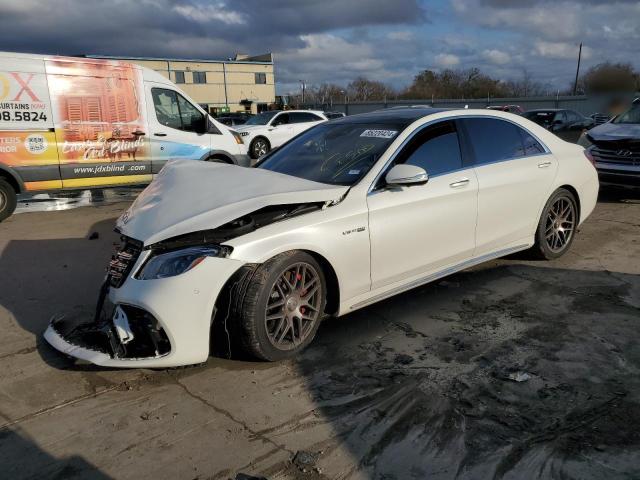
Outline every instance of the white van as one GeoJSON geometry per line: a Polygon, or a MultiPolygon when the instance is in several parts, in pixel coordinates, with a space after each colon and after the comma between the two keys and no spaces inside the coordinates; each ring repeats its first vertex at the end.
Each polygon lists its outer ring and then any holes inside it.
{"type": "Polygon", "coordinates": [[[10,216],[16,207],[16,193],[149,183],[168,159],[208,160],[248,166],[249,160],[241,136],[212,118],[174,84],[153,70],[119,61],[0,52],[0,221],[10,216]]]}

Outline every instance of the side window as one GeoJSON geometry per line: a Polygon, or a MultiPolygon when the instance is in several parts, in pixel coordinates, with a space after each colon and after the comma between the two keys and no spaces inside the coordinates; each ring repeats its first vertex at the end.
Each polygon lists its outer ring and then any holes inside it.
{"type": "Polygon", "coordinates": [[[559,113],[558,111],[554,117],[554,122],[559,121],[561,121],[563,124],[567,122],[567,117],[565,112],[564,111],[560,111],[559,113]]]}
{"type": "Polygon", "coordinates": [[[197,132],[202,131],[204,124],[204,116],[200,111],[183,97],[172,90],[165,89],[153,88],[152,95],[156,117],[159,123],[163,125],[174,129],[197,132]]]}
{"type": "Polygon", "coordinates": [[[290,123],[302,123],[313,122],[322,120],[323,119],[312,113],[300,112],[289,113],[290,123]]]}
{"type": "Polygon", "coordinates": [[[184,71],[176,71],[174,72],[175,78],[175,83],[178,84],[184,84],[185,82],[185,75],[184,71]]]}
{"type": "Polygon", "coordinates": [[[258,84],[266,84],[266,73],[255,73],[255,83],[258,84]]]}
{"type": "Polygon", "coordinates": [[[203,115],[199,110],[180,95],[177,95],[178,99],[178,103],[182,124],[182,129],[186,131],[198,132],[202,130],[203,115]]]}
{"type": "Polygon", "coordinates": [[[277,115],[272,122],[272,126],[275,126],[290,123],[289,118],[290,114],[286,113],[282,113],[278,115],[277,115]]]}
{"type": "Polygon", "coordinates": [[[156,116],[159,123],[165,126],[176,129],[182,129],[182,124],[176,92],[171,90],[152,88],[152,95],[156,116]]]}
{"type": "Polygon", "coordinates": [[[524,155],[527,156],[536,155],[540,154],[545,153],[545,149],[533,136],[523,129],[519,129],[521,134],[524,148],[524,155]]]}
{"type": "Polygon", "coordinates": [[[425,128],[413,138],[401,154],[397,162],[421,167],[431,176],[447,173],[462,168],[462,160],[458,136],[454,122],[446,121],[425,128]]]}
{"type": "Polygon", "coordinates": [[[521,157],[525,154],[524,151],[523,140],[519,131],[519,127],[509,122],[492,118],[471,118],[463,120],[470,141],[475,155],[475,161],[476,165],[489,163],[521,157]]]}

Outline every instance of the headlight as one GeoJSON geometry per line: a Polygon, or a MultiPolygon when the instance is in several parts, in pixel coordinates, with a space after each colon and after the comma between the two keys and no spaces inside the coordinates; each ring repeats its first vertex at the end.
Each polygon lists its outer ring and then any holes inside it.
{"type": "Polygon", "coordinates": [[[233,135],[236,142],[236,143],[240,145],[244,144],[244,142],[241,137],[241,136],[238,132],[231,130],[232,135],[233,135]]]}
{"type": "Polygon", "coordinates": [[[138,279],[143,280],[157,279],[170,277],[182,274],[192,269],[202,262],[207,257],[222,257],[227,255],[228,251],[226,247],[218,246],[200,246],[198,247],[191,247],[159,254],[152,257],[145,264],[137,276],[138,279]]]}

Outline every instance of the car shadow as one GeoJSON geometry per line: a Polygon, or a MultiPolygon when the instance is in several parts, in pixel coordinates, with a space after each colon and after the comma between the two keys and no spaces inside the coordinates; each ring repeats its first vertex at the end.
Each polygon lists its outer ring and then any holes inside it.
{"type": "MultiPolygon", "coordinates": [[[[637,341],[640,312],[640,276],[599,271],[582,271],[498,261],[401,294],[371,307],[323,324],[312,346],[295,360],[296,367],[317,407],[313,416],[299,420],[298,431],[313,430],[318,416],[331,424],[338,445],[349,450],[360,478],[391,479],[420,478],[439,479],[516,478],[629,478],[639,474],[640,458],[640,349],[637,341]]],[[[316,444],[312,452],[325,452],[323,466],[340,463],[335,444],[326,441],[316,444]]],[[[269,429],[275,438],[290,425],[269,429]]]]}
{"type": "Polygon", "coordinates": [[[0,430],[0,444],[4,445],[0,452],[0,470],[2,478],[10,479],[19,478],[32,478],[70,480],[74,479],[91,480],[108,480],[112,478],[80,456],[75,455],[68,457],[56,458],[47,452],[18,427],[6,427],[0,430]],[[30,462],[16,462],[15,458],[29,458],[30,462]]]}
{"type": "MultiPolygon", "coordinates": [[[[105,274],[105,269],[120,237],[114,232],[115,217],[93,224],[84,237],[40,240],[10,240],[0,255],[0,268],[2,279],[0,306],[10,312],[19,326],[35,336],[36,347],[43,360],[52,367],[64,369],[68,368],[74,363],[49,346],[42,336],[52,317],[61,315],[82,318],[93,317],[99,289],[105,274]]],[[[86,366],[90,371],[96,367],[86,366]]]]}

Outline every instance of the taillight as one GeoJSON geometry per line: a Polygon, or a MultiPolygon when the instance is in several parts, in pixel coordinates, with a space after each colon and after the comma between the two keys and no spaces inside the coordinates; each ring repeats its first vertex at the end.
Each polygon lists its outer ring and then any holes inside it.
{"type": "Polygon", "coordinates": [[[586,149],[583,151],[585,156],[591,163],[595,168],[596,166],[596,162],[594,157],[589,149],[586,149]]]}

